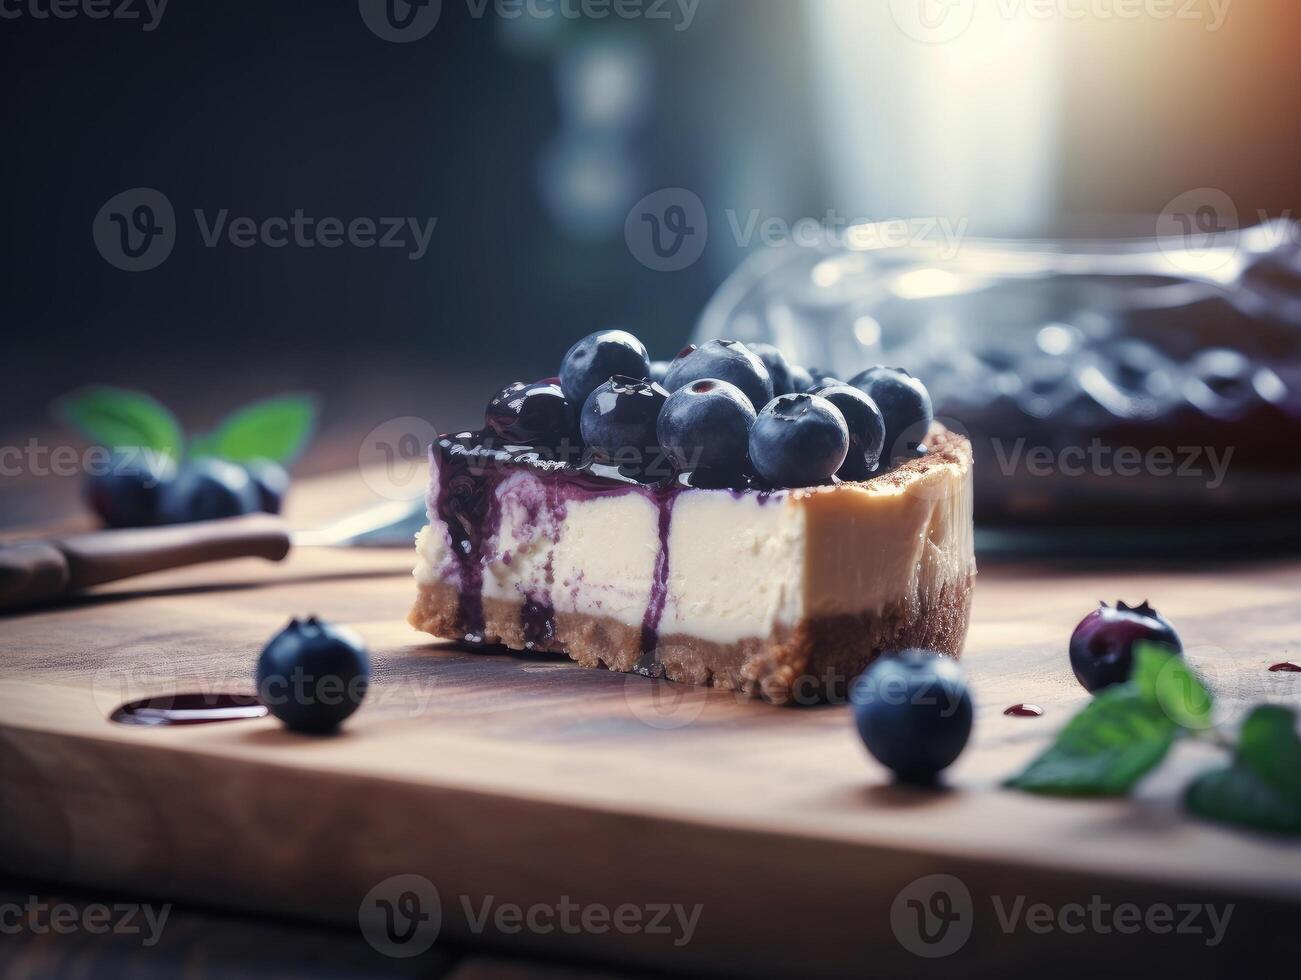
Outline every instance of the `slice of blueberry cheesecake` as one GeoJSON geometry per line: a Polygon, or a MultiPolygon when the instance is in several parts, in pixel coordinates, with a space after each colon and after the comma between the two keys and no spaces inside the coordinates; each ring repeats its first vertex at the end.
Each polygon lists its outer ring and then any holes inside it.
{"type": "Polygon", "coordinates": [[[430,522],[417,538],[417,600],[408,620],[418,629],[462,642],[566,653],[581,664],[735,689],[780,702],[810,703],[843,696],[849,681],[883,651],[919,646],[958,656],[966,633],[974,573],[970,444],[933,421],[925,386],[898,368],[870,368],[847,383],[789,364],[775,348],[721,340],[687,348],[668,364],[650,362],[642,344],[624,331],[602,331],[578,341],[565,357],[558,379],[508,386],[491,400],[483,430],[443,436],[431,449],[430,522]]]}

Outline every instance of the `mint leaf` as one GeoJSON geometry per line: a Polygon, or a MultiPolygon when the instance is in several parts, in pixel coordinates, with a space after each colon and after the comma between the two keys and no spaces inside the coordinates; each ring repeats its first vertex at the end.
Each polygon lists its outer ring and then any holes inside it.
{"type": "Polygon", "coordinates": [[[1236,758],[1228,768],[1204,774],[1188,786],[1184,801],[1190,811],[1211,820],[1282,834],[1301,835],[1301,741],[1296,732],[1296,715],[1291,709],[1265,704],[1254,709],[1243,722],[1236,758]]]}
{"type": "Polygon", "coordinates": [[[1187,729],[1205,729],[1212,725],[1213,698],[1204,684],[1183,658],[1171,647],[1153,642],[1141,641],[1135,644],[1132,680],[1144,698],[1158,707],[1176,724],[1187,729]]]}
{"type": "Polygon", "coordinates": [[[292,394],[267,399],[249,404],[231,414],[211,433],[195,439],[191,447],[192,456],[216,456],[239,463],[262,457],[286,464],[299,454],[309,440],[314,427],[318,408],[317,401],[312,395],[292,394]]]}
{"type": "Polygon", "coordinates": [[[174,415],[157,400],[141,392],[107,386],[91,386],[65,396],[56,402],[55,408],[58,415],[90,441],[111,449],[133,447],[147,448],[178,457],[183,440],[181,428],[174,415]]]}
{"type": "Polygon", "coordinates": [[[1164,758],[1178,734],[1178,725],[1134,684],[1123,684],[1104,690],[1063,728],[1052,745],[1029,764],[1023,772],[1007,781],[1006,785],[1026,791],[1051,795],[1080,796],[1118,796],[1126,793],[1164,758]]]}
{"type": "Polygon", "coordinates": [[[1301,802],[1301,740],[1296,733],[1296,714],[1292,709],[1276,705],[1262,705],[1255,708],[1242,723],[1238,748],[1239,758],[1264,780],[1277,787],[1294,799],[1301,802]]]}

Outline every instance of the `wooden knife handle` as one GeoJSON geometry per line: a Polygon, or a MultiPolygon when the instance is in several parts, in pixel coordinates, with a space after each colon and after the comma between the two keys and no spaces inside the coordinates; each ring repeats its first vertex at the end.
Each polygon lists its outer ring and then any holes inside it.
{"type": "Polygon", "coordinates": [[[143,574],[231,558],[258,557],[279,562],[290,551],[290,534],[281,519],[268,514],[254,514],[232,518],[159,527],[100,531],[63,537],[44,542],[22,542],[0,548],[0,607],[12,607],[54,597],[59,594],[143,574]]]}

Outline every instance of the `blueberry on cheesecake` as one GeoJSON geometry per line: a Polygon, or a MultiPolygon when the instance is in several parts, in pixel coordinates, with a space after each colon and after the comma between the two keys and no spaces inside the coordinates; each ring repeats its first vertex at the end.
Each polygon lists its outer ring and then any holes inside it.
{"type": "Polygon", "coordinates": [[[669,363],[651,361],[643,344],[625,331],[601,331],[573,344],[552,381],[509,385],[492,399],[483,430],[443,435],[431,449],[430,520],[418,537],[417,600],[408,620],[416,628],[465,643],[565,653],[582,664],[740,690],[778,702],[809,702],[838,693],[882,652],[921,647],[957,657],[965,637],[974,572],[970,444],[929,419],[930,402],[920,381],[888,367],[846,385],[790,362],[774,349],[722,339],[687,348],[669,363]]]}

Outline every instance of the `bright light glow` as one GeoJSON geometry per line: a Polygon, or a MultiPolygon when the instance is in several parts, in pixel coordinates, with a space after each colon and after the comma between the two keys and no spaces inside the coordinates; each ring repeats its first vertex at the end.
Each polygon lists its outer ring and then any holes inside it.
{"type": "Polygon", "coordinates": [[[854,321],[853,330],[855,336],[859,343],[867,347],[873,347],[880,343],[881,335],[881,324],[871,316],[864,315],[859,317],[854,321]]]}
{"type": "Polygon", "coordinates": [[[893,285],[893,292],[902,299],[925,299],[957,294],[965,291],[966,287],[962,278],[942,269],[936,268],[922,268],[906,272],[898,276],[893,285]]]}

